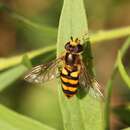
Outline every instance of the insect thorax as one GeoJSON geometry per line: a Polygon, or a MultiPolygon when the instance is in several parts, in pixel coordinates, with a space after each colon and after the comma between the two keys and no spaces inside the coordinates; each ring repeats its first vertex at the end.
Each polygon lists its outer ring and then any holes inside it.
{"type": "Polygon", "coordinates": [[[68,51],[65,55],[65,64],[72,66],[76,65],[77,64],[78,64],[79,55],[78,54],[68,53],[68,51]]]}

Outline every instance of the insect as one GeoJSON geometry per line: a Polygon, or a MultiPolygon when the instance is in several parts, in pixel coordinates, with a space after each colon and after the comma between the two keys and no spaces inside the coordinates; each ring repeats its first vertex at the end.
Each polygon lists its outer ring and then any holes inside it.
{"type": "Polygon", "coordinates": [[[29,82],[36,83],[42,83],[48,80],[54,79],[56,77],[57,73],[57,69],[59,65],[59,64],[63,63],[62,64],[60,71],[60,76],[62,89],[65,96],[69,98],[73,96],[77,93],[79,87],[82,87],[80,86],[87,88],[87,90],[92,89],[90,90],[94,91],[94,94],[99,96],[103,96],[103,95],[100,90],[100,86],[96,80],[90,77],[89,73],[82,60],[82,58],[81,54],[83,51],[83,46],[78,38],[74,39],[71,37],[70,41],[65,44],[65,52],[63,55],[56,59],[46,64],[39,65],[33,68],[32,69],[29,73],[27,73],[24,79],[29,82]]]}

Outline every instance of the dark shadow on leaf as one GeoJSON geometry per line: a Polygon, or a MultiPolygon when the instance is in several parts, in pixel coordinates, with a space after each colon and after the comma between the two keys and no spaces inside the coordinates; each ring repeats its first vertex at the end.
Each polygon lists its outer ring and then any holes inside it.
{"type": "Polygon", "coordinates": [[[89,91],[89,89],[84,87],[78,87],[78,91],[76,95],[79,99],[83,99],[86,95],[87,97],[87,95],[89,91]]]}

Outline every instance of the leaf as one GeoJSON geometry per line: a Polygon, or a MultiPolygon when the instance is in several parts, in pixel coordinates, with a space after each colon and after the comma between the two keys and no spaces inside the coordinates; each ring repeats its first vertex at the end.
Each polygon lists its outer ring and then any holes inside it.
{"type": "MultiPolygon", "coordinates": [[[[21,15],[7,6],[6,4],[2,3],[0,3],[0,11],[8,12],[7,13],[8,15],[16,21],[16,20],[19,21],[25,25],[27,26],[25,27],[32,28],[34,30],[38,30],[40,35],[41,33],[42,35],[42,37],[47,43],[50,42],[50,36],[53,42],[53,40],[56,40],[57,29],[52,27],[46,26],[33,21],[27,18],[22,15],[21,15]]],[[[35,35],[37,35],[36,33],[35,35]]]]}
{"type": "Polygon", "coordinates": [[[4,4],[2,3],[0,3],[0,11],[6,10],[6,8],[4,4]]]}
{"type": "Polygon", "coordinates": [[[121,121],[123,121],[126,125],[130,125],[130,117],[129,119],[130,115],[130,107],[115,107],[117,108],[113,108],[112,110],[114,113],[115,114],[119,117],[121,121]]]}
{"type": "Polygon", "coordinates": [[[3,130],[56,130],[46,125],[32,119],[19,114],[15,112],[10,110],[2,105],[0,105],[0,129],[3,130]]]}
{"type": "MultiPolygon", "coordinates": [[[[51,54],[48,55],[48,53],[50,53],[48,48],[45,48],[45,49],[34,51],[27,54],[23,55],[23,58],[22,55],[17,57],[14,57],[9,59],[5,59],[6,62],[3,62],[3,66],[4,64],[6,65],[7,65],[6,67],[10,67],[8,65],[9,64],[12,65],[16,65],[15,64],[16,63],[19,64],[16,62],[20,62],[22,63],[18,63],[20,64],[16,66],[5,71],[0,74],[0,91],[1,91],[6,88],[11,84],[17,80],[21,77],[23,80],[23,76],[28,69],[31,69],[32,65],[31,64],[31,60],[30,62],[29,58],[32,59],[30,58],[35,58],[36,55],[37,57],[42,54],[42,58],[44,59],[44,63],[46,63],[48,60],[53,58],[52,55],[52,54],[54,55],[53,51],[52,50],[51,54]],[[15,63],[11,64],[9,63],[15,63]],[[8,63],[8,64],[7,64],[4,63],[8,63]]],[[[50,49],[51,51],[51,48],[50,49]]]]}
{"type": "Polygon", "coordinates": [[[126,128],[122,130],[130,130],[130,127],[126,128]]]}
{"type": "Polygon", "coordinates": [[[15,67],[8,70],[7,71],[0,74],[0,91],[1,91],[7,87],[15,81],[24,74],[27,70],[27,68],[23,65],[19,65],[15,67]]]}
{"type": "MultiPolygon", "coordinates": [[[[53,39],[56,39],[57,29],[47,26],[37,23],[36,23],[33,21],[32,21],[25,17],[19,14],[13,10],[8,9],[10,8],[7,9],[11,11],[8,12],[8,13],[10,16],[16,20],[17,20],[23,23],[29,27],[33,28],[34,30],[38,30],[40,32],[44,33],[43,37],[44,35],[47,36],[46,33],[48,34],[48,37],[53,37],[53,39]]],[[[45,36],[44,38],[46,38],[45,36]]]]}
{"type": "MultiPolygon", "coordinates": [[[[124,67],[122,65],[121,60],[125,54],[130,45],[130,36],[123,45],[120,50],[118,54],[118,56],[116,60],[114,68],[110,78],[108,81],[106,87],[107,85],[106,89],[107,87],[106,92],[106,97],[105,108],[104,112],[105,110],[104,114],[105,112],[105,123],[104,127],[105,125],[105,130],[111,129],[110,128],[110,107],[111,99],[113,88],[113,82],[116,75],[118,71],[116,70],[118,70],[118,66],[120,66],[120,69],[124,69],[124,67]]],[[[124,70],[120,70],[123,75],[125,75],[124,79],[125,78],[126,78],[125,80],[127,79],[125,74],[124,70]]]]}
{"type": "Polygon", "coordinates": [[[126,26],[128,27],[124,27],[110,30],[104,31],[106,30],[101,30],[91,36],[91,39],[90,39],[92,43],[97,42],[105,41],[110,40],[117,39],[118,38],[125,37],[130,35],[130,26],[126,26]]]}
{"type": "Polygon", "coordinates": [[[118,69],[120,74],[124,82],[126,83],[127,87],[129,87],[130,89],[130,78],[126,71],[121,59],[121,55],[119,50],[117,59],[118,69]]]}
{"type": "MultiPolygon", "coordinates": [[[[100,130],[103,128],[102,113],[101,107],[99,101],[93,98],[88,95],[83,99],[81,100],[75,96],[70,99],[68,99],[64,96],[61,88],[61,84],[59,82],[58,88],[59,98],[59,102],[63,118],[64,130],[96,130],[100,130]]],[[[67,41],[70,40],[70,36],[72,36],[75,38],[77,37],[81,39],[84,34],[88,32],[87,22],[86,19],[84,5],[82,0],[65,0],[64,3],[60,19],[58,34],[57,47],[57,55],[60,56],[60,55],[64,50],[64,46],[67,41]]]]}
{"type": "Polygon", "coordinates": [[[51,53],[55,50],[55,46],[51,46],[44,48],[32,51],[21,55],[8,58],[0,58],[0,70],[6,69],[10,67],[14,66],[20,63],[22,59],[25,54],[27,55],[29,59],[31,59],[43,54],[45,54],[49,52],[51,53]]]}
{"type": "Polygon", "coordinates": [[[22,64],[26,66],[27,68],[31,69],[32,67],[31,61],[30,61],[28,56],[25,54],[24,57],[23,55],[22,64]]]}

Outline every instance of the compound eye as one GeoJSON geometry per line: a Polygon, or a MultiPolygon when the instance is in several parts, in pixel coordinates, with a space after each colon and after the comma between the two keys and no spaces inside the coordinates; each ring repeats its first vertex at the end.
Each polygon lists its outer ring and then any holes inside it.
{"type": "Polygon", "coordinates": [[[79,44],[78,46],[77,44],[77,52],[79,53],[83,51],[83,46],[79,44]]]}
{"type": "Polygon", "coordinates": [[[69,42],[65,44],[65,49],[68,51],[70,48],[70,42],[69,42]]]}
{"type": "Polygon", "coordinates": [[[70,45],[70,42],[67,42],[65,45],[65,49],[68,51],[70,51],[72,47],[72,45],[70,45]]]}

